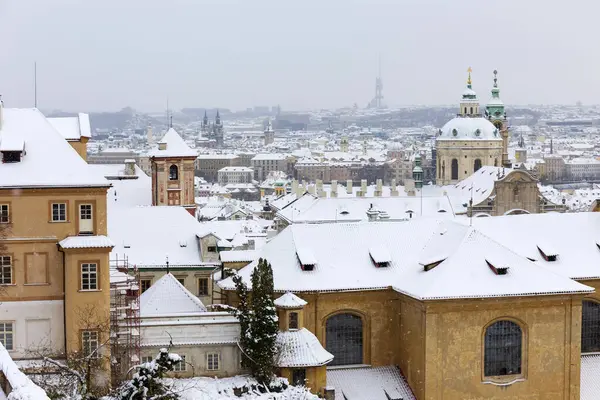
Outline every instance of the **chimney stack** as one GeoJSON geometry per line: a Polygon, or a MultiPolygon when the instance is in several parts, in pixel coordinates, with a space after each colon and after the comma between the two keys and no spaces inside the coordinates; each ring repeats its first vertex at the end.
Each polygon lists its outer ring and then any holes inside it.
{"type": "Polygon", "coordinates": [[[332,180],[331,183],[330,197],[337,197],[337,180],[332,180]]]}
{"type": "Polygon", "coordinates": [[[358,196],[361,197],[365,197],[367,193],[367,181],[366,179],[362,179],[361,182],[361,189],[358,193],[358,196]]]}
{"type": "Polygon", "coordinates": [[[346,191],[347,189],[347,194],[352,194],[352,180],[347,180],[346,191]]]}
{"type": "Polygon", "coordinates": [[[398,190],[395,179],[392,179],[391,184],[391,195],[392,197],[396,197],[399,195],[398,190]]]}
{"type": "Polygon", "coordinates": [[[382,195],[382,179],[377,179],[376,182],[376,189],[375,193],[374,193],[376,197],[381,197],[382,195]]]}
{"type": "Polygon", "coordinates": [[[315,195],[315,186],[314,184],[310,184],[307,189],[309,194],[314,195],[315,195]]]}
{"type": "Polygon", "coordinates": [[[127,159],[123,162],[125,163],[125,175],[128,176],[135,176],[135,166],[136,164],[134,159],[127,159]]]}

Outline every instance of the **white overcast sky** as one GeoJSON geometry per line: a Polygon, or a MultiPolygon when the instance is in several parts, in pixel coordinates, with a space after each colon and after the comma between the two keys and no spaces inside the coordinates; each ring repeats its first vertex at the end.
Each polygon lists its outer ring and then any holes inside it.
{"type": "Polygon", "coordinates": [[[474,87],[482,101],[488,100],[493,68],[498,68],[502,99],[509,104],[547,104],[600,103],[600,56],[598,51],[600,0],[504,0],[500,1],[426,0],[101,0],[0,0],[0,92],[8,107],[28,107],[33,105],[33,62],[38,64],[38,107],[78,111],[117,110],[128,105],[144,111],[164,110],[167,96],[172,108],[213,106],[240,109],[257,105],[281,105],[283,109],[331,108],[357,104],[362,107],[373,97],[378,55],[381,55],[385,102],[391,105],[456,103],[464,87],[467,67],[472,66],[474,87]]]}

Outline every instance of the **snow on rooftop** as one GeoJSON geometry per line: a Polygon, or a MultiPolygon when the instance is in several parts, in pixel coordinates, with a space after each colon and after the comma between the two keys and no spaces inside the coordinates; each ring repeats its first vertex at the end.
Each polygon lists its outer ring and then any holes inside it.
{"type": "MultiPolygon", "coordinates": [[[[259,255],[273,265],[275,291],[286,292],[356,290],[381,289],[391,287],[395,290],[420,300],[458,298],[520,296],[571,293],[588,293],[594,289],[567,278],[544,266],[534,263],[473,228],[452,220],[417,219],[409,222],[343,223],[339,224],[295,224],[288,227],[264,246],[259,255]],[[368,249],[375,244],[384,246],[389,250],[391,261],[387,268],[375,268],[368,249]],[[495,275],[486,263],[486,257],[491,257],[497,262],[511,267],[508,275],[495,275]],[[433,258],[441,253],[447,255],[444,261],[430,271],[424,271],[422,260],[433,258]],[[298,262],[317,262],[319,267],[309,272],[302,269],[298,262]],[[310,257],[304,253],[310,248],[310,257]]],[[[246,282],[250,283],[250,274],[258,262],[254,261],[238,272],[246,282]]],[[[224,288],[230,290],[235,286],[229,278],[217,283],[224,288]]],[[[596,245],[591,240],[592,248],[598,253],[596,245]]]]}
{"type": "Polygon", "coordinates": [[[305,246],[300,246],[302,247],[296,247],[296,253],[298,258],[302,265],[315,265],[317,264],[317,260],[312,251],[309,247],[305,246]]]}
{"type": "Polygon", "coordinates": [[[254,250],[231,250],[229,251],[220,251],[219,254],[221,261],[225,263],[230,262],[228,263],[237,262],[250,262],[256,260],[258,255],[258,252],[254,250]]]}
{"type": "Polygon", "coordinates": [[[81,137],[91,138],[91,128],[89,115],[84,113],[80,113],[76,116],[70,117],[55,117],[47,118],[51,125],[67,140],[80,140],[81,137]]]}
{"type": "Polygon", "coordinates": [[[140,295],[140,315],[142,318],[147,317],[165,317],[173,315],[193,315],[206,312],[206,308],[200,300],[190,292],[170,273],[167,273],[140,295]]]}
{"type": "Polygon", "coordinates": [[[334,356],[326,350],[323,347],[314,334],[305,328],[299,330],[281,331],[277,333],[276,344],[279,350],[277,361],[277,366],[283,368],[292,368],[311,367],[324,365],[333,360],[334,356]]]}
{"type": "Polygon", "coordinates": [[[9,142],[24,141],[26,150],[20,162],[0,164],[0,187],[107,187],[111,184],[102,176],[94,172],[72,147],[48,121],[44,115],[36,109],[24,109],[4,108],[3,113],[3,119],[0,131],[0,143],[7,139],[9,142]]]}
{"type": "Polygon", "coordinates": [[[91,248],[110,248],[114,247],[114,243],[106,236],[102,235],[92,236],[85,236],[70,236],[66,238],[59,242],[60,246],[64,249],[91,248]]]}
{"type": "Polygon", "coordinates": [[[327,369],[327,386],[335,388],[335,400],[387,400],[391,399],[416,400],[406,380],[402,375],[398,367],[394,366],[383,366],[379,367],[341,368],[327,369]]]}
{"type": "Polygon", "coordinates": [[[165,150],[160,150],[160,148],[155,148],[149,153],[151,157],[197,157],[197,151],[189,147],[178,133],[171,127],[159,142],[167,145],[165,150]]]}
{"type": "Polygon", "coordinates": [[[307,302],[294,294],[290,292],[286,292],[286,293],[275,300],[274,303],[276,307],[284,309],[296,309],[304,307],[307,303],[307,302]]]}
{"type": "Polygon", "coordinates": [[[5,151],[11,152],[12,151],[20,152],[24,151],[25,147],[25,143],[23,139],[15,136],[16,137],[8,137],[0,138],[0,151],[4,152],[5,151]]]}
{"type": "Polygon", "coordinates": [[[377,243],[369,246],[369,253],[374,262],[378,264],[387,263],[391,263],[392,259],[388,249],[383,245],[377,243]]]}

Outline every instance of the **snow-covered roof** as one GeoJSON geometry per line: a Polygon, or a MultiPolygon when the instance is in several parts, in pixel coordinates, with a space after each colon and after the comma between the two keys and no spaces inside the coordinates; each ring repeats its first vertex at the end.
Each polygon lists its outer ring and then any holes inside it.
{"type": "Polygon", "coordinates": [[[294,294],[290,292],[286,292],[286,293],[275,300],[274,301],[275,306],[279,308],[286,309],[298,309],[304,307],[307,303],[307,302],[294,294]]]}
{"type": "Polygon", "coordinates": [[[0,398],[14,400],[50,400],[44,391],[44,390],[32,382],[30,378],[25,375],[19,368],[12,359],[5,347],[0,342],[0,370],[10,385],[12,392],[7,396],[4,392],[2,387],[0,387],[0,398]]]}
{"type": "Polygon", "coordinates": [[[305,328],[299,330],[281,331],[277,333],[276,344],[279,350],[276,362],[278,367],[288,368],[311,367],[324,365],[333,360],[334,356],[326,350],[323,347],[314,334],[305,328]]]}
{"type": "Polygon", "coordinates": [[[442,133],[435,140],[476,140],[501,141],[502,139],[498,130],[490,121],[485,118],[477,117],[456,117],[446,123],[441,129],[442,133]]]}
{"type": "Polygon", "coordinates": [[[393,260],[390,254],[388,249],[383,245],[376,243],[371,245],[369,249],[369,253],[374,262],[378,264],[389,263],[393,260]]]}
{"type": "Polygon", "coordinates": [[[249,262],[254,261],[257,257],[257,250],[232,250],[230,251],[223,251],[219,252],[220,259],[223,263],[242,262],[249,262]]]}
{"type": "Polygon", "coordinates": [[[174,315],[192,315],[205,312],[206,308],[200,300],[190,292],[170,273],[167,273],[140,295],[140,317],[166,317],[174,315]]]}
{"type": "Polygon", "coordinates": [[[256,154],[252,159],[252,161],[275,160],[283,160],[287,158],[287,154],[277,153],[259,153],[261,154],[256,154]]]}
{"type": "Polygon", "coordinates": [[[25,150],[25,143],[23,139],[19,137],[13,136],[15,137],[10,137],[6,137],[0,138],[0,151],[5,152],[5,151],[10,152],[21,152],[25,150]]]}
{"type": "Polygon", "coordinates": [[[504,216],[489,218],[473,218],[473,226],[478,230],[524,257],[534,260],[536,264],[563,276],[579,280],[600,278],[600,251],[595,241],[600,237],[600,213],[586,212],[579,213],[553,213],[504,216]],[[546,256],[558,255],[554,261],[546,261],[539,250],[545,251],[546,256]]]}
{"type": "Polygon", "coordinates": [[[91,248],[110,248],[114,247],[114,243],[106,236],[102,235],[92,236],[70,236],[66,238],[59,242],[60,246],[64,249],[91,248]]]}
{"type": "Polygon", "coordinates": [[[592,354],[590,355],[582,355],[581,357],[580,400],[597,400],[600,392],[600,354],[592,354]]]}
{"type": "Polygon", "coordinates": [[[327,370],[327,386],[335,388],[335,400],[344,400],[348,399],[365,400],[387,400],[391,399],[416,400],[406,380],[402,375],[398,367],[394,366],[382,366],[380,367],[338,368],[332,368],[327,370]]]}
{"type": "Polygon", "coordinates": [[[200,230],[200,223],[182,207],[163,206],[151,207],[142,206],[140,207],[113,207],[108,215],[108,232],[115,245],[112,252],[120,257],[126,255],[130,264],[140,268],[165,265],[168,256],[170,266],[190,266],[217,265],[213,263],[203,263],[196,233],[200,230]]]}
{"type": "Polygon", "coordinates": [[[91,138],[91,127],[89,115],[84,113],[80,113],[76,116],[72,117],[51,117],[47,119],[53,127],[67,140],[80,140],[81,137],[91,138]]]}
{"type": "MultiPolygon", "coordinates": [[[[295,224],[288,227],[264,246],[258,256],[270,262],[273,268],[275,290],[282,292],[361,290],[391,288],[419,300],[486,297],[499,297],[573,293],[590,293],[593,289],[560,275],[556,271],[529,260],[473,228],[452,220],[418,219],[406,222],[382,222],[326,224],[295,224]],[[373,264],[369,249],[376,245],[388,248],[391,260],[385,268],[379,268],[373,264]],[[426,271],[421,263],[424,258],[433,258],[439,253],[444,253],[445,259],[433,269],[426,271]],[[490,258],[511,270],[505,275],[497,275],[486,262],[490,258]],[[300,262],[315,266],[309,271],[301,269],[300,262]],[[310,258],[305,254],[310,250],[310,258]]],[[[257,263],[257,259],[238,272],[250,285],[250,276],[257,263]]],[[[234,288],[233,281],[229,278],[217,283],[223,288],[230,290],[234,288]]],[[[598,251],[592,240],[593,247],[598,251]]]]}
{"type": "Polygon", "coordinates": [[[0,187],[107,187],[111,185],[103,176],[96,173],[89,166],[48,121],[44,115],[36,109],[22,109],[4,108],[2,124],[0,130],[0,143],[6,140],[10,142],[24,142],[25,150],[20,162],[8,163],[0,163],[0,187]]]}
{"type": "Polygon", "coordinates": [[[196,150],[190,148],[176,131],[171,127],[159,142],[159,147],[152,150],[149,154],[152,157],[197,157],[198,154],[196,150]],[[160,145],[166,145],[165,150],[160,150],[160,145]]]}

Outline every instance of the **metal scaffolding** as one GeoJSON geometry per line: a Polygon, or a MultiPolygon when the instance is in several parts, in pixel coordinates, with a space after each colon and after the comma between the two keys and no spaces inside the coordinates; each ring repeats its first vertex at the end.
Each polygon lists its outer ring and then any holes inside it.
{"type": "Polygon", "coordinates": [[[117,254],[116,258],[110,260],[110,292],[111,352],[111,376],[113,387],[129,377],[132,367],[140,363],[140,309],[139,305],[140,285],[139,272],[135,266],[130,266],[127,257],[119,258],[117,254]]]}

